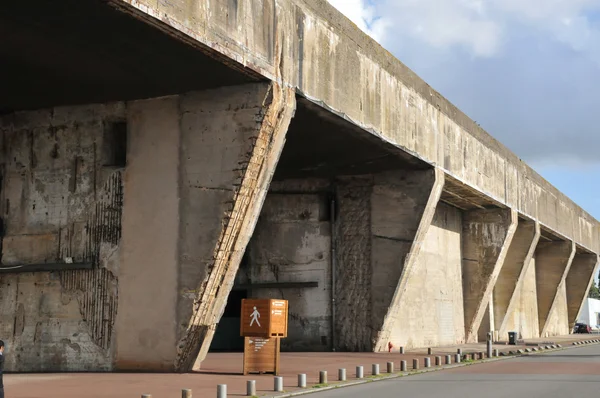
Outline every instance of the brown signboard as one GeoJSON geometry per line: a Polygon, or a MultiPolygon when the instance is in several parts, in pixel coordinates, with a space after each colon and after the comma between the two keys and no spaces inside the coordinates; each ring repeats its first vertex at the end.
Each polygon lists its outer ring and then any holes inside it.
{"type": "Polygon", "coordinates": [[[288,304],[287,300],[273,299],[242,299],[242,309],[240,327],[241,336],[265,337],[263,338],[278,337],[283,338],[287,337],[288,315],[288,304]]]}
{"type": "Polygon", "coordinates": [[[275,375],[279,375],[280,339],[278,338],[245,337],[244,345],[243,374],[246,375],[249,373],[274,373],[275,375]]]}

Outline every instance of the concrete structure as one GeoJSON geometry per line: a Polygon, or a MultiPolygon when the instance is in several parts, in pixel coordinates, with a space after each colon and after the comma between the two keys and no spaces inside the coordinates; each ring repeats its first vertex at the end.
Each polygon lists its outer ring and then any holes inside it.
{"type": "Polygon", "coordinates": [[[584,323],[588,325],[594,329],[600,329],[600,300],[597,299],[587,298],[582,305],[581,310],[577,318],[577,322],[584,323]]]}
{"type": "Polygon", "coordinates": [[[185,371],[199,367],[209,349],[236,349],[241,297],[275,297],[290,300],[290,332],[282,347],[287,350],[383,351],[389,346],[424,347],[477,341],[489,331],[518,330],[523,338],[566,333],[575,320],[598,264],[600,241],[598,222],[559,192],[323,0],[176,0],[65,0],[60,6],[43,1],[0,5],[0,28],[7,38],[0,51],[0,61],[10,77],[0,93],[2,152],[0,212],[3,226],[0,286],[0,335],[8,344],[7,369],[16,371],[117,370],[185,371]]]}

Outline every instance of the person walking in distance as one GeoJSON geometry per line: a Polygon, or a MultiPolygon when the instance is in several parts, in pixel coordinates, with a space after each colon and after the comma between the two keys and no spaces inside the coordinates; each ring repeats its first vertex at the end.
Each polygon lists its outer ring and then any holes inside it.
{"type": "Polygon", "coordinates": [[[4,343],[1,339],[0,341],[0,398],[4,398],[3,375],[4,365],[4,343]]]}

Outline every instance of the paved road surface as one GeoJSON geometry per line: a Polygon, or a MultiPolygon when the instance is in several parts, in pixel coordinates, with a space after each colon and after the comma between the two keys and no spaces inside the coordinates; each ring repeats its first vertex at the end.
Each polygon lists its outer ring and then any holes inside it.
{"type": "Polygon", "coordinates": [[[600,345],[587,346],[550,353],[463,367],[397,379],[368,383],[363,385],[319,393],[314,398],[335,398],[339,397],[356,398],[372,397],[376,398],[399,397],[424,398],[436,397],[453,398],[475,397],[498,398],[518,398],[522,397],[533,398],[566,398],[599,396],[600,388],[600,345]]]}

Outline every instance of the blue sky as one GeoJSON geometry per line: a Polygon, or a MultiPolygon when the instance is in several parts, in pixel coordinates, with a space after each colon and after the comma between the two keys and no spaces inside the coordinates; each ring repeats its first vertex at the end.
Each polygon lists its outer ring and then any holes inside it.
{"type": "Polygon", "coordinates": [[[600,221],[600,0],[328,0],[336,7],[452,102],[529,164],[545,178],[600,221]]]}

